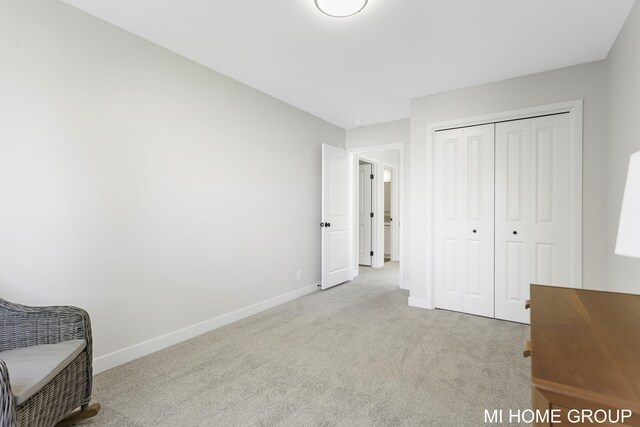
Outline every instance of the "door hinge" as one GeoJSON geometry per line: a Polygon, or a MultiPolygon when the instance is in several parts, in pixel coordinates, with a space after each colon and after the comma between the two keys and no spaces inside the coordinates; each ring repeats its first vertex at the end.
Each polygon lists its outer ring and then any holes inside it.
{"type": "Polygon", "coordinates": [[[373,256],[374,254],[374,252],[372,251],[370,251],[370,256],[373,256]]]}
{"type": "Polygon", "coordinates": [[[374,213],[370,213],[370,217],[373,218],[374,217],[374,213]]]}
{"type": "Polygon", "coordinates": [[[374,174],[371,174],[370,177],[371,180],[375,179],[374,178],[374,174]]]}

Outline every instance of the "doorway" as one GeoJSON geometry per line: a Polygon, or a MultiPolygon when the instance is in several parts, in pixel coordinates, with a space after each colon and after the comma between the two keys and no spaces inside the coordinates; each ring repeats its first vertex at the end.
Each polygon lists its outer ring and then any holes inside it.
{"type": "Polygon", "coordinates": [[[402,213],[402,178],[403,144],[391,144],[390,145],[369,147],[352,150],[354,154],[353,167],[355,171],[353,185],[354,226],[353,245],[352,252],[355,260],[353,264],[354,276],[365,270],[371,272],[385,267],[385,263],[392,263],[388,266],[399,272],[400,287],[403,288],[402,259],[402,234],[400,230],[402,213]]]}
{"type": "MultiPolygon", "coordinates": [[[[390,227],[390,260],[387,264],[390,270],[395,269],[399,277],[397,281],[401,289],[409,289],[404,280],[404,270],[407,266],[403,263],[404,243],[402,227],[406,203],[403,197],[403,187],[406,171],[403,166],[404,143],[355,148],[348,151],[326,144],[322,144],[322,206],[320,222],[321,234],[321,263],[322,279],[319,285],[323,290],[351,280],[360,274],[360,260],[359,253],[363,255],[364,271],[384,270],[384,239],[385,214],[384,199],[384,168],[390,170],[389,200],[391,204],[387,222],[390,227]],[[369,213],[371,244],[364,244],[366,234],[362,232],[362,239],[358,239],[359,219],[365,219],[369,203],[365,202],[365,187],[371,188],[371,197],[369,213]],[[360,176],[364,177],[369,173],[369,186],[360,176]],[[358,205],[361,193],[363,196],[359,215],[358,205]],[[363,190],[359,188],[359,182],[363,182],[363,190]],[[371,248],[367,257],[365,252],[367,248],[371,248]]],[[[367,229],[367,222],[363,222],[363,232],[367,229]]]]}

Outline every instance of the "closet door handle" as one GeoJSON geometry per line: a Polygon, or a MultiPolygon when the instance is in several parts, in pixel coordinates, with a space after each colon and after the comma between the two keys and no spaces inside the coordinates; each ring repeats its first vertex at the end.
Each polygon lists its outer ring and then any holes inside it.
{"type": "Polygon", "coordinates": [[[516,235],[519,233],[517,231],[513,231],[513,234],[516,235]]]}
{"type": "Polygon", "coordinates": [[[474,228],[473,233],[477,233],[477,230],[475,229],[474,228]]]}

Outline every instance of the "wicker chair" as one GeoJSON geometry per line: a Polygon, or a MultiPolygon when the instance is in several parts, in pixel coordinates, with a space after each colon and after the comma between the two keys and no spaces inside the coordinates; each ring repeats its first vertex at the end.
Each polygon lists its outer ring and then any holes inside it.
{"type": "MultiPolygon", "coordinates": [[[[11,386],[11,364],[0,361],[0,427],[50,427],[56,425],[69,425],[97,414],[100,408],[99,404],[89,405],[92,389],[92,340],[90,318],[85,310],[68,306],[30,307],[11,303],[0,299],[0,360],[5,355],[5,361],[10,353],[36,351],[78,343],[76,351],[68,356],[64,364],[60,363],[57,370],[51,370],[52,378],[47,382],[47,377],[30,390],[31,395],[20,402],[11,386]]],[[[18,356],[18,363],[26,358],[18,356]]]]}

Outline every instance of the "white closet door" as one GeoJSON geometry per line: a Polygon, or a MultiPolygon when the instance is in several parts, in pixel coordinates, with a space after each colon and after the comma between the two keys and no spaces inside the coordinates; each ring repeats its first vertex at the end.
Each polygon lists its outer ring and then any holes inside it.
{"type": "Polygon", "coordinates": [[[496,221],[495,242],[495,317],[503,319],[529,323],[528,312],[523,308],[529,293],[530,271],[530,252],[529,247],[531,215],[530,200],[530,182],[531,120],[520,120],[496,124],[495,185],[495,217],[496,221]]]}
{"type": "Polygon", "coordinates": [[[529,311],[523,307],[529,296],[530,283],[564,286],[569,286],[569,148],[569,114],[551,116],[496,124],[495,187],[496,212],[495,251],[495,317],[529,324],[529,311]]]}
{"type": "Polygon", "coordinates": [[[434,269],[436,289],[435,301],[437,307],[492,317],[494,313],[494,256],[494,124],[437,132],[435,143],[435,262],[434,269]]]}
{"type": "Polygon", "coordinates": [[[434,209],[435,230],[434,235],[434,268],[435,302],[436,307],[458,311],[462,311],[462,276],[460,270],[462,263],[460,256],[460,236],[461,224],[459,204],[460,194],[463,190],[461,182],[461,173],[462,129],[456,129],[437,132],[435,136],[434,209]]]}
{"type": "Polygon", "coordinates": [[[569,287],[578,286],[570,281],[570,265],[569,250],[570,228],[569,216],[570,208],[570,145],[569,114],[557,115],[531,119],[531,148],[532,164],[531,168],[532,220],[531,260],[532,264],[531,283],[569,287]]]}

